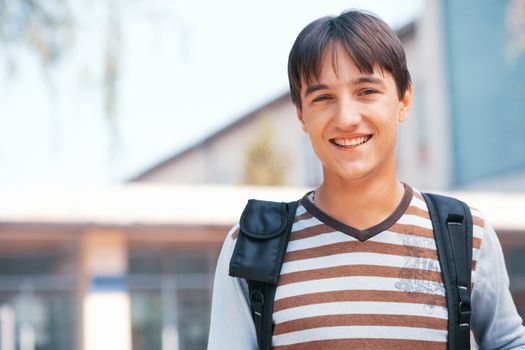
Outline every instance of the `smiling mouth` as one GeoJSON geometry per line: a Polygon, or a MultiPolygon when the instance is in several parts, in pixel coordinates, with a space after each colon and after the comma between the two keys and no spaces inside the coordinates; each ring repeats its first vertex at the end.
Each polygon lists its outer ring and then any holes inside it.
{"type": "Polygon", "coordinates": [[[369,141],[372,137],[372,135],[366,135],[364,136],[357,137],[351,138],[333,138],[329,140],[331,143],[338,147],[343,148],[352,149],[350,148],[355,148],[364,144],[369,141]]]}

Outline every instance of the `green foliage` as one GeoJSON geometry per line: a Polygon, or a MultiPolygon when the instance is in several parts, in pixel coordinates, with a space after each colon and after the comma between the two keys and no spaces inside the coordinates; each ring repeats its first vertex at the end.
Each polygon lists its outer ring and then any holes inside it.
{"type": "Polygon", "coordinates": [[[253,185],[269,186],[272,185],[284,185],[287,166],[285,157],[283,157],[282,153],[275,149],[273,142],[273,136],[274,132],[270,123],[267,121],[260,124],[259,134],[246,149],[244,169],[245,171],[243,183],[253,185]]]}

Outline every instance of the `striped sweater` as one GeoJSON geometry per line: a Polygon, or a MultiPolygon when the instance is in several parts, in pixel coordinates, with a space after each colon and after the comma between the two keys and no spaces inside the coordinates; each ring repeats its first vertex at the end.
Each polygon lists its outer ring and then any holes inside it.
{"type": "MultiPolygon", "coordinates": [[[[364,347],[387,349],[446,349],[447,329],[447,311],[443,283],[428,210],[420,193],[407,189],[406,194],[397,210],[379,226],[385,226],[378,229],[372,228],[361,232],[334,220],[320,211],[305,197],[298,208],[276,294],[273,319],[276,325],[273,338],[274,349],[330,349],[364,347]]],[[[477,259],[483,233],[483,219],[474,210],[473,264],[477,259]]]]}
{"type": "MultiPolygon", "coordinates": [[[[320,349],[447,349],[447,312],[444,288],[428,210],[420,193],[406,186],[405,194],[397,209],[385,221],[366,230],[357,230],[332,218],[313,205],[308,193],[301,201],[297,210],[275,298],[273,318],[275,325],[272,341],[274,350],[320,349]]],[[[211,329],[208,349],[232,349],[247,350],[256,348],[256,340],[251,319],[246,301],[245,289],[237,279],[231,278],[237,296],[242,295],[241,315],[232,314],[233,301],[227,316],[242,317],[243,323],[248,322],[251,329],[244,334],[237,332],[228,339],[215,334],[214,316],[222,308],[216,303],[228,303],[229,295],[219,296],[216,273],[211,329]],[[248,337],[242,348],[235,345],[239,335],[248,337]]],[[[476,286],[477,264],[486,230],[482,214],[473,208],[473,267],[472,284],[476,286]]],[[[235,226],[228,239],[231,245],[226,255],[230,256],[238,231],[235,226]]],[[[514,308],[512,316],[517,320],[520,335],[525,345],[525,333],[514,308]]],[[[220,258],[217,273],[223,269],[220,258]]],[[[485,334],[477,334],[477,338],[483,338],[485,334]]],[[[476,318],[473,305],[473,323],[476,318]]],[[[473,293],[473,303],[477,297],[473,293]]],[[[481,328],[473,324],[473,328],[481,328]]]]}

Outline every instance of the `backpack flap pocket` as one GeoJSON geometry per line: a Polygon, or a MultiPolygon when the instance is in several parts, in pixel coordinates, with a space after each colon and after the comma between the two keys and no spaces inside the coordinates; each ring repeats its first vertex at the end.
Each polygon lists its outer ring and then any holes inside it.
{"type": "Polygon", "coordinates": [[[273,284],[277,284],[288,238],[286,233],[288,224],[288,207],[286,203],[281,203],[255,200],[251,199],[248,203],[243,212],[240,222],[240,230],[230,263],[230,275],[250,280],[273,284]]]}

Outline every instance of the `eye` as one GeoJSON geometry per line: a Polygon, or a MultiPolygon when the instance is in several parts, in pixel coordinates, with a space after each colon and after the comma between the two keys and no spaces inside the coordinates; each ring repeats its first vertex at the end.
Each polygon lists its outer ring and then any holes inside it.
{"type": "Polygon", "coordinates": [[[374,89],[368,88],[364,89],[359,92],[359,95],[368,96],[368,95],[372,95],[378,93],[378,91],[374,89]]]}
{"type": "Polygon", "coordinates": [[[326,101],[330,99],[330,97],[326,95],[321,95],[317,97],[316,97],[311,101],[314,102],[319,102],[326,101]]]}

